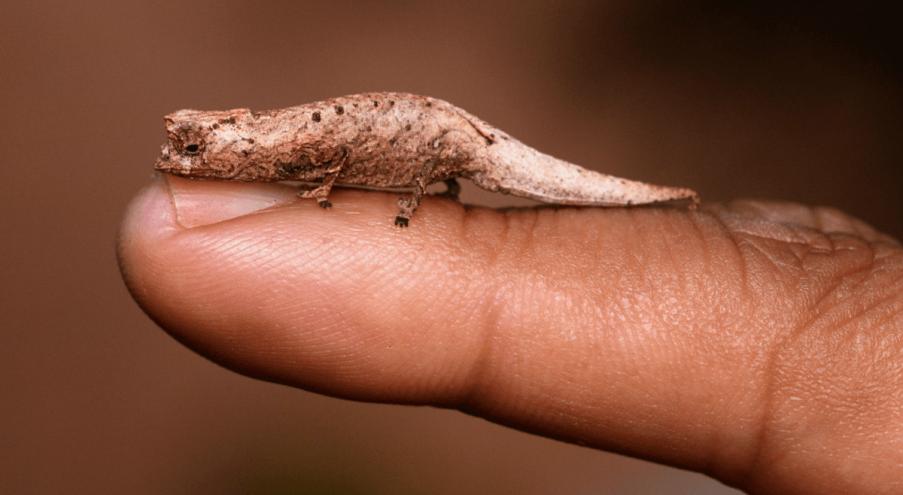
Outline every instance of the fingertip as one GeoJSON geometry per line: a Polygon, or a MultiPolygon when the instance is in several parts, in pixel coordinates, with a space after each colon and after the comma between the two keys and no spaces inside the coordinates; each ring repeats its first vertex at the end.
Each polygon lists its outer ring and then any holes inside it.
{"type": "Polygon", "coordinates": [[[383,374],[399,373],[407,380],[426,380],[403,372],[400,365],[416,342],[427,345],[434,339],[423,331],[424,319],[442,321],[442,314],[435,314],[435,303],[458,303],[464,298],[447,289],[444,294],[425,294],[447,277],[430,273],[448,274],[449,246],[464,247],[454,241],[462,206],[451,201],[428,199],[405,230],[391,224],[398,207],[396,194],[341,190],[333,191],[333,207],[326,212],[313,201],[297,199],[293,188],[278,185],[196,181],[160,176],[139,192],[126,211],[120,235],[119,260],[124,279],[135,299],[148,315],[175,338],[213,360],[247,374],[339,395],[411,400],[402,393],[371,386],[383,374]]]}

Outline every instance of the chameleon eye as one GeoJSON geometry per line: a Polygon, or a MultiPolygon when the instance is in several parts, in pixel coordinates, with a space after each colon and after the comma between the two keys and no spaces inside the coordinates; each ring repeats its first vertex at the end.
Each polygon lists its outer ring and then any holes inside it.
{"type": "Polygon", "coordinates": [[[190,143],[192,144],[187,144],[184,149],[185,154],[192,155],[197,154],[199,151],[199,145],[195,143],[190,143]]]}

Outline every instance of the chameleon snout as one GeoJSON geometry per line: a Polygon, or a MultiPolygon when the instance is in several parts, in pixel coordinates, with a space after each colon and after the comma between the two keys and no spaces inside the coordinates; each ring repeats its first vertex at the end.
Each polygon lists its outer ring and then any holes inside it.
{"type": "Polygon", "coordinates": [[[161,154],[155,163],[155,170],[181,175],[187,175],[191,173],[193,169],[191,160],[173,151],[172,146],[168,143],[161,147],[161,154]]]}

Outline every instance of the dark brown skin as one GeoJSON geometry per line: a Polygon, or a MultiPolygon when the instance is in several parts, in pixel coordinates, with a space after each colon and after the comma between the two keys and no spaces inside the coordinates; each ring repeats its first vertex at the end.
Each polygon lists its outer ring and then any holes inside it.
{"type": "Polygon", "coordinates": [[[308,201],[298,201],[294,189],[277,184],[200,181],[163,176],[139,195],[126,214],[119,245],[121,268],[134,298],[171,335],[203,355],[241,373],[331,395],[360,400],[431,405],[458,409],[511,427],[706,473],[728,484],[758,494],[903,494],[903,250],[897,241],[836,210],[783,203],[739,202],[705,205],[697,211],[674,208],[546,208],[494,211],[427,196],[409,230],[402,235],[384,219],[397,210],[393,194],[336,189],[334,214],[325,214],[308,201]]]}
{"type": "Polygon", "coordinates": [[[656,186],[613,177],[588,170],[541,153],[449,103],[433,98],[402,93],[372,93],[347,96],[274,111],[255,112],[245,109],[222,111],[181,110],[164,118],[169,139],[156,165],[157,170],[183,176],[255,182],[292,181],[316,182],[321,184],[301,196],[316,199],[322,207],[332,206],[327,198],[334,184],[342,184],[382,188],[411,188],[412,194],[401,199],[396,224],[405,227],[430,183],[446,181],[451,196],[458,190],[454,178],[463,177],[488,190],[514,194],[556,204],[595,205],[626,205],[686,199],[699,201],[694,190],[656,186]]]}

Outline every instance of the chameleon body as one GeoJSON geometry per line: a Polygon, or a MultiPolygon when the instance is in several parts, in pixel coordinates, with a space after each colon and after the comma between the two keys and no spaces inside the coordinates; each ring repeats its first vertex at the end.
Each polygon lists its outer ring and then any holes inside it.
{"type": "Polygon", "coordinates": [[[396,225],[406,226],[430,183],[445,181],[450,196],[458,194],[457,178],[466,178],[482,188],[555,204],[605,206],[643,204],[679,200],[698,202],[698,195],[690,189],[658,186],[598,173],[539,152],[450,103],[434,98],[401,93],[373,93],[348,96],[277,110],[255,112],[248,109],[217,111],[180,110],[164,117],[168,138],[155,169],[186,177],[249,181],[299,181],[317,183],[315,188],[298,193],[303,197],[316,199],[321,206],[330,207],[328,196],[333,185],[341,184],[377,188],[405,188],[413,191],[400,199],[396,225]]]}

